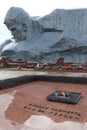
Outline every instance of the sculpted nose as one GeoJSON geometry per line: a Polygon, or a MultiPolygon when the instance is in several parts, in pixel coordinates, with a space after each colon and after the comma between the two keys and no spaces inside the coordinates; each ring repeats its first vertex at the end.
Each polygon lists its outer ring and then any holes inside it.
{"type": "Polygon", "coordinates": [[[16,31],[16,29],[14,28],[11,29],[11,34],[14,35],[15,35],[16,31]]]}

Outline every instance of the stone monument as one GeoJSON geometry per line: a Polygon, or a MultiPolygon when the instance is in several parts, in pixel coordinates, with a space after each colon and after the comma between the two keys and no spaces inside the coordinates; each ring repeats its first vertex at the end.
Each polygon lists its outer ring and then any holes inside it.
{"type": "Polygon", "coordinates": [[[0,56],[5,56],[11,59],[15,59],[19,58],[25,60],[41,62],[56,61],[59,59],[57,58],[64,57],[64,61],[81,62],[87,61],[87,9],[74,9],[70,10],[60,9],[56,9],[51,13],[47,15],[42,17],[38,16],[32,17],[26,12],[21,8],[17,7],[11,7],[8,11],[5,17],[4,22],[4,23],[11,32],[11,33],[13,37],[3,42],[0,47],[0,56]]]}

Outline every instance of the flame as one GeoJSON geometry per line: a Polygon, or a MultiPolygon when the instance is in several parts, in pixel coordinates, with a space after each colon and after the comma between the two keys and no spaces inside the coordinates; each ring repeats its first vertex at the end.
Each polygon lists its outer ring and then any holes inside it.
{"type": "Polygon", "coordinates": [[[61,95],[65,97],[66,95],[64,91],[61,91],[61,95]]]}

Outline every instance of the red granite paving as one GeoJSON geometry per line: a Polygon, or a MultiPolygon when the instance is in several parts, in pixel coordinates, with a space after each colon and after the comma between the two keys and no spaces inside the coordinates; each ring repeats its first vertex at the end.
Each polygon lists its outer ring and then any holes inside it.
{"type": "Polygon", "coordinates": [[[57,122],[61,122],[69,120],[74,121],[83,122],[83,119],[84,121],[87,110],[87,85],[85,84],[78,84],[62,83],[56,82],[38,81],[34,81],[36,82],[29,83],[22,85],[11,88],[10,88],[3,90],[0,91],[0,94],[11,92],[17,90],[17,91],[14,96],[15,98],[9,106],[5,114],[7,118],[13,121],[18,121],[16,122],[22,123],[28,119],[31,115],[45,115],[49,117],[55,121],[57,122]],[[81,92],[83,96],[81,100],[77,103],[79,104],[74,105],[56,102],[53,102],[47,101],[46,97],[50,94],[57,90],[65,91],[80,92],[81,92]]]}

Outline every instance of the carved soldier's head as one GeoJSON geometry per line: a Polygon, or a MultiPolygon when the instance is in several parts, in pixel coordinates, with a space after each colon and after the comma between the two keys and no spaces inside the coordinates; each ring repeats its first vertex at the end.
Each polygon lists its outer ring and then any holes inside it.
{"type": "Polygon", "coordinates": [[[22,8],[16,7],[11,7],[8,11],[4,20],[4,23],[11,32],[12,35],[14,40],[17,42],[22,41],[27,39],[27,37],[28,29],[31,23],[29,22],[31,22],[30,17],[27,12],[25,12],[22,8]]]}

